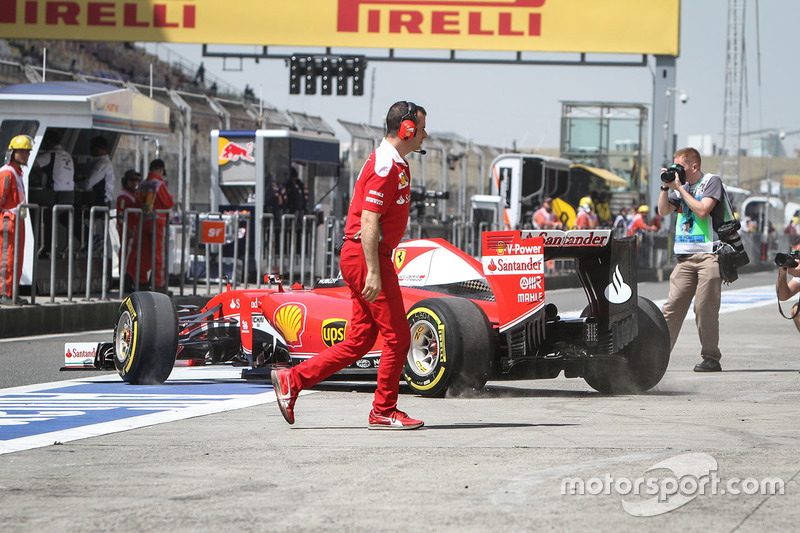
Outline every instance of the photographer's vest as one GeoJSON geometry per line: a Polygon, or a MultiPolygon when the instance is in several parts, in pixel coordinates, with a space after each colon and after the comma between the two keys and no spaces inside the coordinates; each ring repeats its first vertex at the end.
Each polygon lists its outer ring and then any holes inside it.
{"type": "MultiPolygon", "coordinates": [[[[715,232],[712,224],[713,212],[703,219],[698,218],[689,208],[685,201],[681,198],[675,230],[674,254],[714,253],[715,232]]],[[[696,185],[692,195],[699,201],[703,198],[705,189],[713,174],[706,173],[696,185]]],[[[725,219],[729,218],[728,207],[725,204],[725,219]]]]}

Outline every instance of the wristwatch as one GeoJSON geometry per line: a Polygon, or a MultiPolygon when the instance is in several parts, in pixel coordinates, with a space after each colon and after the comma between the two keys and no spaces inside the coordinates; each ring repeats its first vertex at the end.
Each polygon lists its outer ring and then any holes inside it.
{"type": "Polygon", "coordinates": [[[670,188],[662,185],[660,188],[661,191],[668,191],[669,189],[670,188]]]}

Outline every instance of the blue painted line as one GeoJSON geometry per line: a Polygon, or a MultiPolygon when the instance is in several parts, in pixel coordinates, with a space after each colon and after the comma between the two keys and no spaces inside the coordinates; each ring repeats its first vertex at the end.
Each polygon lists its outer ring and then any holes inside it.
{"type": "MultiPolygon", "coordinates": [[[[777,305],[777,299],[774,286],[760,286],[744,289],[724,290],[721,295],[721,301],[720,314],[726,314],[746,309],[750,309],[772,305],[777,305]]],[[[582,310],[573,310],[560,313],[563,318],[574,318],[580,316],[582,310]]],[[[685,320],[693,320],[695,319],[693,302],[691,303],[685,320]]],[[[667,299],[653,300],[657,307],[662,308],[667,299]]],[[[786,301],[784,305],[790,305],[786,301]]]]}
{"type": "Polygon", "coordinates": [[[167,383],[157,386],[135,386],[123,382],[115,375],[88,380],[84,379],[41,384],[0,390],[0,454],[8,453],[163,423],[259,405],[275,401],[275,395],[271,384],[247,382],[239,378],[241,369],[213,367],[175,368],[167,383]]]}
{"type": "Polygon", "coordinates": [[[43,391],[18,394],[0,394],[0,443],[45,432],[61,431],[89,425],[135,417],[145,414],[176,410],[272,391],[272,387],[261,384],[243,383],[181,383],[150,387],[136,387],[121,383],[86,383],[43,391]]]}

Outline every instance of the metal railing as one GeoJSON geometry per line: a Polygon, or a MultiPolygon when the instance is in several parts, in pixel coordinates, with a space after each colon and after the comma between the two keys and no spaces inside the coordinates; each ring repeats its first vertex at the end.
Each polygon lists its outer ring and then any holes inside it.
{"type": "Polygon", "coordinates": [[[94,206],[90,208],[89,227],[89,234],[87,254],[86,281],[85,300],[90,300],[91,289],[92,271],[93,250],[95,239],[93,238],[95,226],[95,216],[98,212],[103,214],[103,246],[101,255],[102,263],[101,298],[103,300],[107,299],[108,275],[109,241],[109,208],[105,206],[94,206]]]}
{"type": "MultiPolygon", "coordinates": [[[[73,264],[74,258],[74,208],[72,205],[60,204],[55,204],[52,209],[51,230],[50,271],[50,303],[54,303],[56,294],[56,263],[58,247],[58,230],[57,215],[62,211],[68,213],[67,245],[67,300],[72,301],[73,264]]],[[[32,287],[35,287],[36,280],[33,280],[32,287]]],[[[36,292],[33,288],[31,292],[36,292]]]]}
{"type": "MultiPolygon", "coordinates": [[[[12,260],[12,276],[11,299],[11,305],[17,305],[19,296],[19,270],[17,267],[20,255],[20,239],[22,227],[25,217],[18,215],[15,219],[14,248],[14,252],[12,260]]],[[[29,211],[37,216],[31,219],[36,221],[34,225],[34,241],[32,246],[35,251],[37,248],[37,244],[36,236],[39,232],[40,221],[38,216],[40,207],[36,204],[28,204],[26,203],[19,206],[19,210],[23,213],[29,211]]],[[[35,291],[32,291],[32,297],[31,304],[35,304],[35,291]]],[[[34,264],[32,278],[36,276],[36,269],[34,264]]],[[[0,265],[5,270],[6,265],[0,265]]],[[[2,275],[5,281],[5,271],[2,275]]],[[[3,292],[0,296],[6,296],[3,292]]]]}
{"type": "MultiPolygon", "coordinates": [[[[81,281],[73,275],[83,259],[76,252],[76,242],[85,242],[85,299],[90,300],[94,292],[102,300],[109,300],[109,289],[115,277],[119,279],[119,287],[114,293],[120,300],[126,292],[124,285],[130,255],[135,252],[133,290],[141,289],[139,280],[144,267],[142,243],[144,231],[151,231],[149,290],[156,290],[156,248],[160,247],[164,257],[162,272],[166,285],[179,285],[180,295],[198,295],[198,284],[205,285],[205,293],[211,296],[212,286],[221,291],[228,282],[234,288],[263,287],[269,275],[277,274],[287,284],[313,285],[319,277],[335,278],[339,272],[338,251],[341,240],[342,220],[332,216],[322,219],[310,214],[298,219],[293,213],[281,216],[279,221],[271,214],[266,214],[258,221],[252,220],[251,212],[213,213],[189,211],[174,225],[168,210],[158,210],[164,230],[162,241],[156,238],[159,234],[157,216],[147,220],[140,209],[129,208],[122,216],[121,226],[115,223],[113,232],[121,229],[120,245],[118,270],[112,271],[109,264],[113,254],[111,220],[120,220],[106,206],[88,207],[88,225],[80,227],[80,236],[75,231],[75,206],[60,204],[42,210],[38,204],[23,204],[30,213],[33,230],[33,249],[43,257],[33,262],[31,303],[35,302],[40,262],[49,260],[49,301],[54,304],[57,294],[66,294],[66,300],[72,302],[75,281],[81,281]],[[221,244],[201,243],[200,230],[202,220],[221,220],[225,222],[226,241],[221,244]],[[48,213],[50,239],[49,258],[40,244],[48,213]],[[265,228],[263,242],[252,242],[251,227],[253,221],[265,228]],[[138,222],[131,228],[131,220],[136,214],[138,222]],[[169,251],[175,251],[174,260],[169,251]],[[98,269],[96,259],[102,262],[98,269]],[[205,268],[200,270],[201,259],[205,268]]],[[[442,236],[474,257],[481,257],[481,232],[496,229],[490,224],[455,221],[448,224],[427,226],[416,222],[409,223],[406,234],[408,238],[442,236]]],[[[671,250],[673,235],[663,229],[659,232],[643,232],[638,235],[637,265],[643,270],[668,268],[674,261],[671,250]]],[[[754,266],[771,264],[775,251],[789,251],[788,235],[741,232],[742,241],[754,266]]],[[[573,274],[574,264],[571,260],[560,259],[546,262],[545,271],[548,275],[573,274]]],[[[19,247],[23,217],[16,217],[14,260],[16,264],[22,251],[19,247]]],[[[12,305],[19,300],[19,273],[13,269],[12,305]]]]}

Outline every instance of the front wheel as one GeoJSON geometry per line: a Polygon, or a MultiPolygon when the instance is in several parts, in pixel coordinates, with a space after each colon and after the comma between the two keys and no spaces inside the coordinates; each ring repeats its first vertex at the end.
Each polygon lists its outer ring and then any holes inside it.
{"type": "Polygon", "coordinates": [[[118,311],[114,337],[114,358],[115,368],[123,380],[132,384],[150,385],[163,383],[169,376],[177,358],[178,335],[177,311],[170,298],[164,294],[152,292],[135,292],[124,299],[118,311]]]}
{"type": "Polygon", "coordinates": [[[475,303],[467,299],[454,297],[424,299],[413,306],[407,314],[411,332],[411,342],[404,371],[404,379],[415,392],[427,397],[442,397],[448,390],[457,393],[466,389],[479,389],[483,387],[490,375],[494,354],[493,329],[482,309],[475,303]]]}
{"type": "Polygon", "coordinates": [[[626,360],[622,362],[602,362],[588,363],[584,379],[593,389],[605,394],[635,394],[647,391],[658,384],[667,370],[670,356],[670,340],[668,327],[661,311],[651,300],[639,296],[637,311],[638,330],[636,339],[624,348],[622,355],[626,360]]]}

